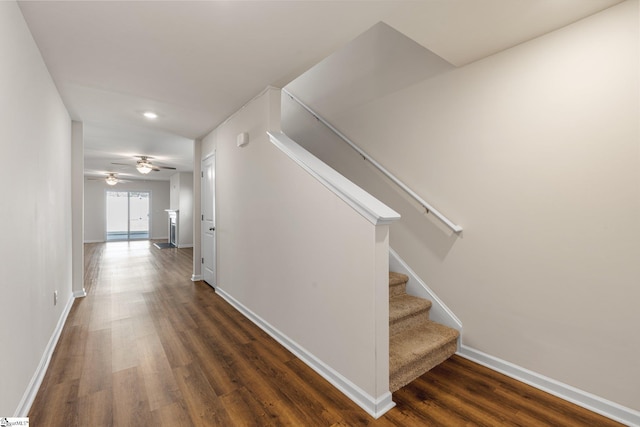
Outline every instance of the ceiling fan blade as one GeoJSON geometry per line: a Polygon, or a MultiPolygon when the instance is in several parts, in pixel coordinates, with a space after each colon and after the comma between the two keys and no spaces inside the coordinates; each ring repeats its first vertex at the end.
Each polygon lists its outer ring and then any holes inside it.
{"type": "MultiPolygon", "coordinates": [[[[160,171],[161,169],[172,170],[176,170],[176,168],[175,167],[165,166],[161,166],[153,164],[146,160],[152,158],[147,156],[145,161],[150,168],[154,171],[160,171]]],[[[135,164],[121,163],[117,162],[113,162],[110,164],[117,165],[136,167],[140,164],[141,161],[139,161],[135,164]]],[[[138,157],[144,157],[142,156],[135,156],[138,157]]]]}

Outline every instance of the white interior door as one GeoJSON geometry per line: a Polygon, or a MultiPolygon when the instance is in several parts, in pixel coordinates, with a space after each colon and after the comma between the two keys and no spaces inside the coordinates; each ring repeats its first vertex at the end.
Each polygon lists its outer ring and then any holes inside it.
{"type": "Polygon", "coordinates": [[[202,162],[201,206],[202,212],[201,218],[202,222],[201,227],[202,234],[201,239],[202,268],[203,278],[210,286],[215,287],[215,257],[216,253],[215,248],[215,156],[206,157],[202,162]]]}

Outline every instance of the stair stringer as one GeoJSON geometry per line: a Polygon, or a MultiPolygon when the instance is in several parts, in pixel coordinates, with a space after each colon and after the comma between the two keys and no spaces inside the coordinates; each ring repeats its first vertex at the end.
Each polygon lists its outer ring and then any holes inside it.
{"type": "Polygon", "coordinates": [[[432,304],[429,314],[430,321],[431,320],[457,330],[461,333],[457,340],[457,345],[458,353],[461,349],[462,323],[448,307],[444,303],[408,265],[400,257],[390,246],[389,248],[389,270],[407,275],[409,279],[406,286],[406,293],[410,295],[430,300],[432,304]]]}

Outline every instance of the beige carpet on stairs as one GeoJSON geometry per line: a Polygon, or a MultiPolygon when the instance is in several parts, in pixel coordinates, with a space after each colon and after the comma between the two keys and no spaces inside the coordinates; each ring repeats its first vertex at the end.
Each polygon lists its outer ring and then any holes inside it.
{"type": "Polygon", "coordinates": [[[457,340],[460,334],[457,330],[429,320],[430,301],[406,294],[406,284],[409,278],[404,274],[389,272],[389,284],[390,306],[389,310],[390,324],[390,390],[394,392],[412,381],[447,359],[457,351],[457,340]]]}

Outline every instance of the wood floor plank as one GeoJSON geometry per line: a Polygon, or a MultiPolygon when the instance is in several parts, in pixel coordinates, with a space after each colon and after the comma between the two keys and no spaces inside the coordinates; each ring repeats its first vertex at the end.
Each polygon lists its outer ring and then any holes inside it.
{"type": "MultiPolygon", "coordinates": [[[[284,420],[292,420],[299,423],[305,421],[305,413],[300,411],[298,407],[290,403],[284,392],[290,385],[280,381],[274,380],[271,375],[273,371],[265,371],[262,367],[254,364],[247,355],[245,347],[241,345],[241,349],[230,358],[226,359],[226,363],[232,371],[236,373],[241,382],[242,388],[250,390],[253,397],[251,401],[243,404],[254,403],[256,400],[262,407],[264,412],[274,415],[279,419],[284,420]]],[[[227,401],[229,395],[238,396],[243,395],[237,390],[220,397],[227,401]]]]}
{"type": "Polygon", "coordinates": [[[78,426],[110,426],[114,425],[112,406],[113,406],[111,389],[104,389],[99,391],[80,397],[78,401],[77,411],[78,417],[78,426]]]}
{"type": "MultiPolygon", "coordinates": [[[[82,362],[83,366],[82,373],[79,379],[79,396],[83,396],[104,390],[110,390],[111,386],[112,363],[111,354],[111,329],[102,329],[93,331],[89,330],[86,336],[85,349],[82,362]],[[90,366],[92,369],[85,369],[90,366]]],[[[77,344],[82,345],[82,343],[77,344]]]]}
{"type": "MultiPolygon", "coordinates": [[[[279,426],[288,425],[277,419],[274,419],[269,416],[263,407],[246,388],[243,387],[223,396],[220,398],[230,417],[233,421],[233,425],[242,426],[279,426]]],[[[296,425],[304,425],[302,420],[297,420],[296,425]]]]}
{"type": "Polygon", "coordinates": [[[144,387],[144,381],[137,367],[127,368],[113,373],[112,408],[114,426],[134,426],[153,425],[153,421],[145,388],[144,387]]]}
{"type": "Polygon", "coordinates": [[[171,368],[188,365],[193,359],[192,355],[187,348],[183,346],[180,338],[180,334],[174,327],[173,323],[167,318],[160,318],[156,320],[156,327],[165,353],[170,364],[171,368]]]}
{"type": "Polygon", "coordinates": [[[136,348],[139,360],[139,369],[145,385],[146,394],[149,402],[149,406],[152,411],[172,404],[178,401],[180,397],[179,389],[175,381],[171,367],[167,359],[159,337],[155,333],[144,337],[139,338],[136,343],[136,348]]]}
{"type": "Polygon", "coordinates": [[[420,396],[416,399],[412,389],[405,387],[394,393],[394,399],[398,396],[402,403],[390,411],[390,414],[395,411],[401,411],[406,414],[413,424],[417,425],[440,426],[461,427],[474,424],[465,419],[452,408],[446,406],[440,399],[433,396],[425,395],[420,396]]]}
{"type": "Polygon", "coordinates": [[[51,380],[46,384],[57,384],[72,380],[79,380],[82,374],[86,339],[87,335],[87,331],[86,327],[74,325],[69,325],[66,330],[67,333],[61,335],[53,357],[50,363],[49,371],[51,372],[51,380]]]}
{"type": "Polygon", "coordinates": [[[378,420],[374,419],[226,302],[207,283],[191,281],[192,253],[190,249],[157,249],[147,241],[85,244],[85,289],[88,297],[75,301],[29,415],[33,425],[40,426],[296,426],[447,426],[567,426],[593,426],[612,427],[620,424],[459,357],[455,356],[395,393],[392,398],[397,405],[378,420]]]}
{"type": "MultiPolygon", "coordinates": [[[[528,385],[508,378],[496,372],[460,357],[453,357],[448,364],[441,365],[435,373],[441,372],[449,379],[451,384],[466,384],[467,389],[474,388],[476,392],[471,391],[474,397],[480,395],[485,397],[483,404],[486,407],[493,407],[495,411],[500,411],[524,420],[536,420],[539,425],[552,425],[575,426],[589,425],[595,421],[602,426],[615,426],[619,424],[577,406],[569,403],[528,385]],[[477,393],[478,387],[491,387],[491,393],[477,393]]],[[[523,425],[535,425],[533,421],[523,425]]]]}
{"type": "Polygon", "coordinates": [[[111,330],[112,332],[111,336],[112,342],[111,346],[112,356],[112,372],[116,372],[137,366],[139,362],[136,347],[136,338],[134,332],[134,320],[128,318],[113,322],[111,330]]]}
{"type": "Polygon", "coordinates": [[[152,412],[153,421],[151,426],[174,427],[192,427],[193,424],[183,403],[181,402],[175,402],[171,404],[163,406],[153,411],[152,412]]]}
{"type": "Polygon", "coordinates": [[[78,425],[78,406],[79,402],[78,393],[78,388],[79,380],[73,380],[52,385],[46,389],[46,394],[39,394],[36,398],[29,414],[30,424],[38,426],[59,427],[74,426],[78,425]]]}
{"type": "Polygon", "coordinates": [[[155,330],[160,340],[165,354],[171,367],[183,366],[191,362],[192,358],[190,352],[182,345],[179,334],[173,324],[177,324],[176,319],[158,297],[154,299],[154,295],[145,294],[145,298],[148,306],[149,314],[153,320],[155,330]]]}
{"type": "Polygon", "coordinates": [[[425,391],[430,396],[439,395],[439,401],[447,408],[455,413],[456,417],[466,422],[470,422],[474,425],[487,427],[496,426],[504,426],[508,425],[503,413],[503,411],[487,410],[486,402],[490,400],[490,395],[475,394],[463,387],[456,387],[455,382],[444,382],[437,380],[427,381],[422,377],[407,386],[407,392],[417,394],[425,391]]]}
{"type": "Polygon", "coordinates": [[[184,344],[192,353],[193,357],[197,359],[203,373],[217,396],[220,396],[234,391],[241,386],[241,380],[237,375],[227,364],[225,358],[221,356],[219,346],[217,346],[207,337],[195,330],[187,330],[181,336],[181,340],[184,344]]]}
{"type": "Polygon", "coordinates": [[[477,411],[483,411],[492,414],[499,414],[504,418],[499,421],[503,426],[508,419],[510,425],[528,426],[547,425],[538,417],[523,413],[518,414],[521,408],[518,404],[507,399],[498,399],[497,391],[502,381],[491,380],[489,376],[478,374],[475,369],[466,370],[459,366],[454,369],[454,364],[461,360],[455,359],[445,366],[441,366],[437,372],[446,376],[447,381],[437,378],[429,385],[438,387],[438,391],[447,390],[450,394],[460,397],[466,406],[475,407],[477,411]],[[517,421],[513,420],[517,414],[517,421]]]}
{"type": "Polygon", "coordinates": [[[212,426],[232,425],[233,421],[224,406],[220,398],[218,397],[198,364],[191,364],[174,369],[176,380],[184,398],[192,422],[194,426],[212,426]]]}
{"type": "Polygon", "coordinates": [[[314,393],[313,389],[296,375],[292,373],[290,368],[286,364],[274,357],[274,353],[257,342],[251,342],[243,346],[246,364],[255,370],[252,390],[258,389],[261,384],[268,383],[277,393],[264,401],[271,407],[278,405],[281,401],[287,403],[286,407],[280,408],[279,413],[286,413],[289,418],[293,419],[304,420],[308,423],[325,426],[337,422],[340,417],[326,407],[318,398],[319,394],[314,393]],[[306,412],[314,413],[318,421],[309,421],[305,415],[306,412]]]}

